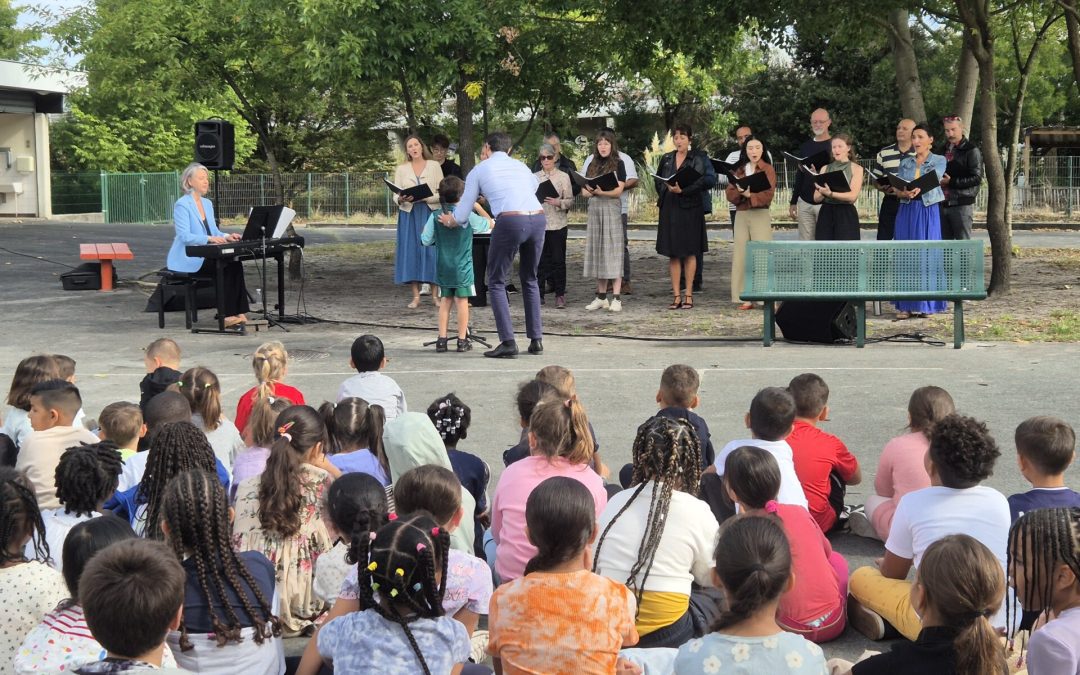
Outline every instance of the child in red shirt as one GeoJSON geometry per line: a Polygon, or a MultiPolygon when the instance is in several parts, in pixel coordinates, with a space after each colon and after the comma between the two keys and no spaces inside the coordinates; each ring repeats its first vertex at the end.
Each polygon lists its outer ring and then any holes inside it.
{"type": "Polygon", "coordinates": [[[817,374],[807,373],[796,376],[787,386],[796,404],[796,417],[792,431],[787,440],[792,449],[795,471],[806,495],[810,514],[824,533],[835,527],[844,505],[846,486],[861,483],[862,475],[858,462],[838,437],[818,429],[817,423],[828,420],[828,386],[817,374]]]}
{"type": "Polygon", "coordinates": [[[273,402],[272,399],[282,397],[289,399],[293,405],[305,405],[304,395],[297,389],[281,382],[287,373],[288,354],[283,344],[277,340],[260,345],[253,356],[252,366],[259,384],[242,395],[239,400],[234,421],[237,429],[243,434],[246,428],[256,397],[273,402]]]}

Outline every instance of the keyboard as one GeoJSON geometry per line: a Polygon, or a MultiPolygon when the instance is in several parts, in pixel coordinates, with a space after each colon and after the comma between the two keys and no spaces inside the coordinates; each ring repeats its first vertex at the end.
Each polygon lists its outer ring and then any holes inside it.
{"type": "MultiPolygon", "coordinates": [[[[224,258],[240,260],[259,259],[263,257],[263,242],[259,240],[242,240],[223,244],[214,244],[187,246],[184,250],[189,257],[207,258],[212,259],[224,258]]],[[[265,253],[267,257],[285,250],[304,247],[306,241],[300,236],[265,240],[265,253]]]]}

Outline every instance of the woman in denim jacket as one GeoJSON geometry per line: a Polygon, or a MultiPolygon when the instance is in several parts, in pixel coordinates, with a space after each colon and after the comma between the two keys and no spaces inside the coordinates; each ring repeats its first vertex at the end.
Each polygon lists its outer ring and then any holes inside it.
{"type": "MultiPolygon", "coordinates": [[[[940,186],[923,193],[917,188],[907,192],[897,191],[900,203],[896,219],[895,240],[916,240],[933,241],[942,239],[939,204],[945,198],[940,186]]],[[[900,162],[898,175],[905,180],[911,181],[933,170],[939,177],[944,174],[946,167],[946,158],[931,152],[933,137],[926,124],[917,124],[912,133],[912,148],[915,154],[906,156],[900,162]]],[[[894,301],[897,312],[897,320],[946,311],[946,301],[906,301],[894,301]]],[[[919,265],[921,274],[931,274],[935,268],[928,259],[925,265],[919,265]]]]}

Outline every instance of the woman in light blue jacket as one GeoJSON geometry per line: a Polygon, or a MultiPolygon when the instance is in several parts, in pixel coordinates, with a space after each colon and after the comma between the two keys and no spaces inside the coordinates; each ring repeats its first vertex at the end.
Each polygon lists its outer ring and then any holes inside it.
{"type": "MultiPolygon", "coordinates": [[[[928,240],[933,241],[942,240],[939,204],[945,198],[940,186],[923,193],[917,188],[907,192],[896,191],[901,203],[896,217],[895,240],[928,240]]],[[[933,170],[940,177],[946,172],[946,158],[931,152],[933,137],[926,124],[917,124],[912,131],[912,147],[915,155],[906,155],[899,165],[898,175],[905,180],[911,181],[933,170]]],[[[896,301],[897,320],[946,311],[946,301],[896,301]]],[[[940,274],[940,263],[934,264],[930,256],[920,266],[920,275],[940,274]]]]}
{"type": "MultiPolygon", "coordinates": [[[[167,268],[172,271],[213,277],[216,263],[212,260],[187,256],[185,250],[186,246],[229,243],[240,240],[240,235],[234,233],[226,234],[217,227],[212,203],[205,196],[209,190],[209,172],[202,164],[192,163],[186,167],[181,176],[181,186],[185,194],[174,204],[173,215],[175,236],[167,258],[167,268]]],[[[226,264],[223,270],[224,305],[226,316],[223,323],[226,327],[238,325],[247,321],[245,314],[250,309],[246,290],[242,263],[235,260],[226,264]]]]}

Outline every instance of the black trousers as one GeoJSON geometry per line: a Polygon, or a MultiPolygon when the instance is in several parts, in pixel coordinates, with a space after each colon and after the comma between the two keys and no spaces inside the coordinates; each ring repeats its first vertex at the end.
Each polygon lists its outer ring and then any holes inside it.
{"type": "MultiPolygon", "coordinates": [[[[226,316],[233,316],[250,311],[242,263],[234,260],[227,263],[222,270],[223,278],[224,299],[222,304],[226,316]]],[[[216,261],[211,259],[204,259],[202,267],[194,274],[214,278],[216,267],[216,261]]]]}
{"type": "Polygon", "coordinates": [[[895,235],[895,222],[899,205],[899,201],[896,197],[890,196],[885,196],[882,201],[880,207],[878,217],[877,240],[893,240],[895,235]]]}
{"type": "Polygon", "coordinates": [[[566,251],[568,228],[564,228],[557,230],[546,230],[544,242],[537,274],[541,294],[542,296],[550,283],[556,296],[565,295],[566,291],[566,251]]]}

